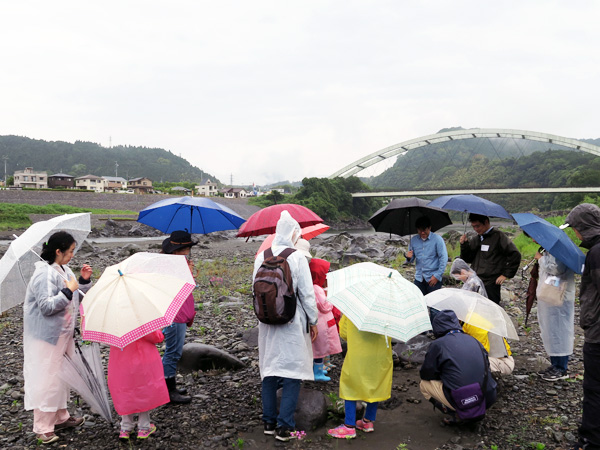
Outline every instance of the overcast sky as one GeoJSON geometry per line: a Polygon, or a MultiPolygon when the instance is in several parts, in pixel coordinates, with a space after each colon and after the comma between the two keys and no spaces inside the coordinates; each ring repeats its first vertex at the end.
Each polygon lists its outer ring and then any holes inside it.
{"type": "Polygon", "coordinates": [[[161,147],[187,159],[192,164],[228,183],[247,184],[327,176],[357,159],[388,146],[454,126],[525,129],[575,138],[598,138],[600,2],[588,1],[351,1],[261,1],[75,1],[5,1],[0,8],[0,134],[72,142],[79,140],[116,145],[161,147]]]}

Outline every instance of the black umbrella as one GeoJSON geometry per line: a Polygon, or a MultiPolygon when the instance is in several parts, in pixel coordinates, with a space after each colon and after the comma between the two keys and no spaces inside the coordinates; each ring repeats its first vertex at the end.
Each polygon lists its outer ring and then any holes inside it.
{"type": "Polygon", "coordinates": [[[416,232],[416,227],[415,223],[418,218],[425,216],[429,218],[431,222],[431,231],[434,232],[452,223],[447,212],[439,208],[426,206],[430,201],[421,199],[414,197],[409,198],[394,199],[386,206],[377,211],[368,221],[374,227],[376,232],[388,232],[402,236],[411,234],[416,232]]]}

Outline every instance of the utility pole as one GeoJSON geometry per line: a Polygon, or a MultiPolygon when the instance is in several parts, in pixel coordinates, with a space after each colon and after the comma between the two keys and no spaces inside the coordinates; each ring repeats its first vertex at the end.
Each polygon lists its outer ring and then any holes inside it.
{"type": "Polygon", "coordinates": [[[233,186],[233,176],[234,175],[230,174],[230,186],[234,187],[233,186]]]}
{"type": "Polygon", "coordinates": [[[109,136],[109,148],[112,148],[112,138],[113,137],[109,136]]]}
{"type": "Polygon", "coordinates": [[[118,177],[118,166],[119,166],[117,161],[115,161],[115,177],[118,177]]]}

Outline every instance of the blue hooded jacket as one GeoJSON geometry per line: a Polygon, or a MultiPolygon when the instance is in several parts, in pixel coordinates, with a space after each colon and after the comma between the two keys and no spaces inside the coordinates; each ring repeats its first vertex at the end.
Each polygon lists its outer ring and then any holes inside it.
{"type": "Polygon", "coordinates": [[[491,375],[487,353],[483,347],[475,338],[463,333],[459,322],[454,312],[450,310],[442,310],[436,314],[432,322],[433,332],[437,339],[431,344],[426,354],[420,372],[421,380],[441,380],[443,384],[443,389],[446,399],[455,407],[451,391],[470,384],[479,383],[483,391],[485,370],[487,365],[487,385],[485,395],[487,409],[496,401],[496,383],[491,375]]]}

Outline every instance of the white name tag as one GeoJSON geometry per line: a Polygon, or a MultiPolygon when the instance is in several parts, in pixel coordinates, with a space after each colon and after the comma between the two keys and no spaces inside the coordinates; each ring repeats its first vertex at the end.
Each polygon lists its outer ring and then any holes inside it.
{"type": "Polygon", "coordinates": [[[481,251],[485,251],[485,252],[489,251],[489,245],[481,245],[481,251]]]}

